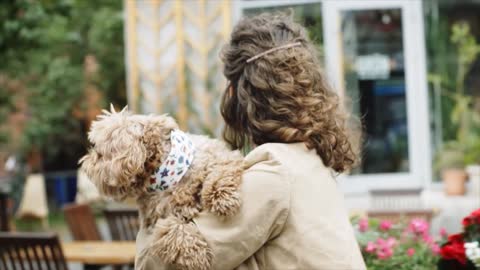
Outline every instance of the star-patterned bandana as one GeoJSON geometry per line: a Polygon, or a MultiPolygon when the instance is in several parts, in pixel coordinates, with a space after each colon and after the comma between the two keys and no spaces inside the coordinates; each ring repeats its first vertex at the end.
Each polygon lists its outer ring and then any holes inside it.
{"type": "Polygon", "coordinates": [[[193,143],[187,134],[186,134],[180,130],[173,130],[170,135],[171,143],[171,149],[167,157],[167,158],[151,177],[149,190],[152,191],[158,190],[163,191],[172,186],[175,186],[183,177],[189,168],[194,158],[195,148],[193,143]]]}

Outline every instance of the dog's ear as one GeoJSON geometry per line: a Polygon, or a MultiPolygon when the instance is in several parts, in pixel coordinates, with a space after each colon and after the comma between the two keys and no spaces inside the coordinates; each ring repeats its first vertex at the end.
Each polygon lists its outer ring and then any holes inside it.
{"type": "Polygon", "coordinates": [[[112,176],[120,181],[129,181],[130,183],[134,182],[135,176],[144,171],[144,164],[147,158],[147,150],[142,140],[142,135],[141,137],[142,130],[141,125],[133,124],[128,127],[128,130],[131,136],[121,136],[118,151],[122,146],[123,150],[117,152],[118,154],[111,159],[111,168],[112,176]]]}
{"type": "Polygon", "coordinates": [[[135,176],[142,172],[144,168],[144,163],[147,158],[147,150],[143,142],[143,127],[141,123],[127,121],[125,117],[117,113],[110,116],[106,115],[99,120],[94,122],[89,133],[89,139],[94,144],[93,148],[86,156],[81,159],[82,166],[89,177],[94,181],[97,186],[106,184],[110,186],[125,187],[129,186],[135,182],[135,176]]]}
{"type": "Polygon", "coordinates": [[[94,184],[102,195],[119,200],[123,199],[128,195],[133,195],[136,191],[132,189],[132,184],[136,181],[136,176],[143,171],[144,161],[145,161],[146,151],[142,145],[138,143],[131,145],[123,152],[118,156],[111,159],[104,158],[97,152],[93,149],[79,161],[81,168],[87,176],[94,184]]]}
{"type": "Polygon", "coordinates": [[[95,164],[97,164],[99,157],[98,153],[97,153],[92,149],[90,149],[87,154],[82,157],[77,164],[81,165],[81,170],[83,170],[89,179],[100,178],[97,174],[97,172],[100,173],[99,171],[95,169],[95,164]]]}

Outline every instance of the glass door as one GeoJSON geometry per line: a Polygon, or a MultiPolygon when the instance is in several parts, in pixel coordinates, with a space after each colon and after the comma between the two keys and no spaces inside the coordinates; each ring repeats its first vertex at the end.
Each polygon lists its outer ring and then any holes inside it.
{"type": "Polygon", "coordinates": [[[343,183],[347,191],[363,191],[374,188],[422,187],[431,181],[428,109],[424,39],[421,1],[407,0],[345,1],[323,1],[325,59],[327,71],[348,109],[362,121],[364,135],[363,142],[362,163],[343,183]]]}

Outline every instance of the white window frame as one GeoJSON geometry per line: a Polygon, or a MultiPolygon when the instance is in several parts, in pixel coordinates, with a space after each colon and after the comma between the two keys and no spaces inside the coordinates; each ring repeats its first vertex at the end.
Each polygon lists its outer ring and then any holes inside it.
{"type": "Polygon", "coordinates": [[[431,151],[427,87],[424,25],[421,0],[370,0],[366,1],[352,0],[331,1],[311,0],[288,1],[262,0],[260,1],[235,1],[235,19],[238,20],[241,16],[244,9],[265,7],[295,5],[318,3],[322,3],[323,32],[325,63],[325,67],[327,74],[334,88],[338,90],[340,97],[344,95],[345,90],[343,78],[341,28],[341,22],[340,13],[345,10],[385,9],[398,8],[402,9],[402,21],[405,75],[407,107],[409,167],[410,171],[406,173],[392,173],[349,175],[343,175],[339,176],[339,182],[344,192],[349,193],[365,193],[372,189],[428,188],[432,184],[431,151]]]}

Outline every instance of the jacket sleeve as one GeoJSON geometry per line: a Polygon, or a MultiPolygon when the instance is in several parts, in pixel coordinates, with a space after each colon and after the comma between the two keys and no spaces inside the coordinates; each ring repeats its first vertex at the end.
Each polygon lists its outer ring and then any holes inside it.
{"type": "Polygon", "coordinates": [[[241,186],[242,206],[238,214],[228,220],[224,220],[205,211],[200,214],[194,221],[198,228],[209,244],[214,254],[213,269],[226,270],[234,269],[250,257],[267,242],[281,232],[288,216],[290,200],[290,186],[286,175],[281,173],[280,166],[268,164],[269,162],[256,164],[244,172],[241,186]]]}

